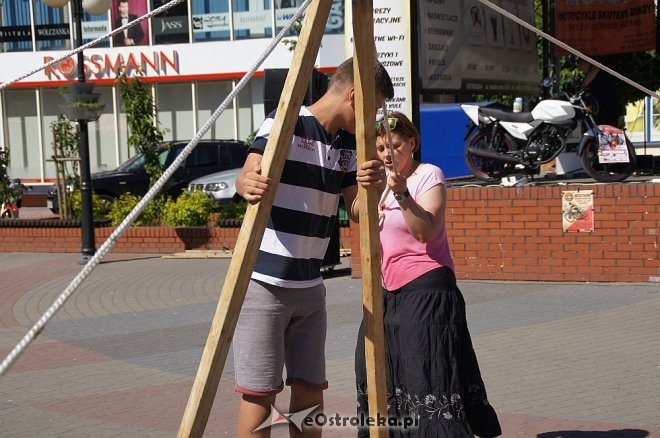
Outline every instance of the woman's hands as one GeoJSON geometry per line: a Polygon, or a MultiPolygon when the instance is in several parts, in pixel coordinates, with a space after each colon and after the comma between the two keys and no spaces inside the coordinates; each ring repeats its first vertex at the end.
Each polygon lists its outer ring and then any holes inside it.
{"type": "Polygon", "coordinates": [[[407,178],[400,174],[392,172],[389,172],[387,179],[387,185],[393,193],[404,193],[407,189],[407,178]]]}

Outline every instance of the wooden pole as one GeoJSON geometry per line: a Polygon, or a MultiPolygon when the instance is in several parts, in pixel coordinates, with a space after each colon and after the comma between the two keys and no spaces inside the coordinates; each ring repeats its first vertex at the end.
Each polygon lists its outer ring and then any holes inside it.
{"type": "Polygon", "coordinates": [[[178,433],[177,437],[201,437],[205,429],[241,308],[278,185],[301,105],[308,86],[331,6],[333,0],[314,0],[307,12],[296,47],[291,67],[284,85],[273,126],[262,161],[262,174],[272,179],[271,188],[257,205],[249,205],[235,247],[235,251],[230,264],[197,373],[178,433]]]}
{"type": "MultiPolygon", "coordinates": [[[[364,188],[359,186],[358,191],[360,210],[360,238],[363,298],[363,313],[365,325],[365,350],[369,412],[370,417],[387,416],[386,380],[382,297],[381,290],[380,247],[378,223],[378,208],[379,194],[375,187],[364,188]]],[[[375,102],[374,63],[376,58],[373,28],[373,2],[369,0],[353,0],[354,69],[355,83],[355,99],[358,166],[365,161],[377,158],[375,144],[375,102]]],[[[370,437],[389,437],[387,428],[371,426],[370,437]]]]}

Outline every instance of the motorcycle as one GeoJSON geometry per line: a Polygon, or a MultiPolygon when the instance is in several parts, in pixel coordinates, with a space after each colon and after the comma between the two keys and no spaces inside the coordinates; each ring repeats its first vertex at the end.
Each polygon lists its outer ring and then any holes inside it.
{"type": "Polygon", "coordinates": [[[21,179],[13,179],[5,182],[6,188],[4,191],[4,198],[0,207],[0,218],[12,218],[17,219],[19,216],[19,210],[21,207],[23,194],[29,189],[22,183],[21,179]]]}
{"type": "MultiPolygon", "coordinates": [[[[540,165],[554,160],[560,153],[566,150],[566,140],[577,127],[581,128],[582,136],[577,148],[577,153],[583,168],[590,177],[600,182],[617,182],[625,180],[635,170],[636,158],[634,147],[623,130],[607,125],[598,125],[593,118],[592,109],[598,104],[590,100],[586,90],[580,90],[572,95],[564,93],[565,101],[556,97],[540,101],[531,112],[517,112],[466,104],[460,105],[471,120],[466,139],[471,138],[465,150],[465,157],[468,168],[478,178],[487,182],[498,182],[521,165],[529,175],[538,173],[540,165]]],[[[545,80],[544,86],[551,86],[551,80],[545,80]]]]}

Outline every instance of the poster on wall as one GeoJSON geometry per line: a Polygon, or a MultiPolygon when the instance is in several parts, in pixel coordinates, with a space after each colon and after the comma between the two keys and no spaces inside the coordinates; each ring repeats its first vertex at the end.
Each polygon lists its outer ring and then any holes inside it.
{"type": "MultiPolygon", "coordinates": [[[[384,0],[373,0],[374,40],[378,59],[388,71],[394,86],[394,97],[387,102],[388,111],[398,111],[412,117],[412,92],[411,88],[412,76],[410,65],[412,57],[410,47],[410,5],[406,2],[395,2],[384,0]]],[[[347,26],[345,34],[346,38],[346,51],[349,57],[353,52],[353,39],[352,26],[347,26]]],[[[346,2],[346,23],[352,23],[351,3],[346,2]]]]}
{"type": "MultiPolygon", "coordinates": [[[[559,40],[584,53],[591,56],[615,54],[651,50],[655,48],[655,9],[654,0],[601,1],[579,2],[568,0],[557,0],[556,5],[555,24],[556,36],[559,40]]],[[[560,56],[567,55],[566,51],[556,48],[556,53],[560,56]]]]}
{"type": "MultiPolygon", "coordinates": [[[[113,30],[118,28],[130,22],[147,13],[147,0],[112,0],[112,15],[113,30]]],[[[148,28],[146,20],[129,28],[113,36],[113,47],[120,47],[145,45],[149,43],[148,36],[148,28]]]]}
{"type": "Polygon", "coordinates": [[[562,192],[562,219],[563,231],[568,233],[577,232],[594,232],[594,219],[593,190],[580,190],[578,191],[566,191],[562,192]]]}
{"type": "MultiPolygon", "coordinates": [[[[537,96],[541,92],[535,34],[477,0],[419,0],[419,69],[423,91],[438,92],[452,91],[473,94],[490,94],[513,93],[537,96]]],[[[533,0],[496,0],[492,2],[528,23],[534,24],[533,0]]]]}
{"type": "MultiPolygon", "coordinates": [[[[151,19],[152,31],[154,40],[153,41],[154,44],[163,44],[186,43],[189,41],[188,8],[187,2],[182,2],[159,14],[151,19]]],[[[152,10],[158,8],[167,4],[169,0],[152,0],[152,10]]]]}

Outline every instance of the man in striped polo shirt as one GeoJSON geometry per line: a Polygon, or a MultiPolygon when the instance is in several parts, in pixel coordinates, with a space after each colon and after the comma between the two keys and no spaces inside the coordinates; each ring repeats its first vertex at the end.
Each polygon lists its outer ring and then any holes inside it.
{"type": "MultiPolygon", "coordinates": [[[[283,369],[286,365],[286,384],[291,386],[290,413],[323,404],[323,391],[327,386],[324,354],[326,330],[325,290],[320,269],[337,215],[339,200],[342,195],[352,220],[357,221],[357,209],[353,206],[357,193],[357,172],[355,97],[352,57],[339,66],[333,75],[326,93],[313,105],[301,107],[269,219],[233,339],[233,348],[236,379],[235,390],[242,394],[238,417],[238,436],[243,437],[270,436],[269,427],[252,433],[270,415],[276,396],[284,387],[283,369]]],[[[258,131],[243,169],[236,182],[237,191],[250,203],[257,203],[269,188],[270,180],[261,174],[260,164],[274,120],[274,111],[265,120],[258,131]]],[[[383,106],[385,99],[393,97],[393,87],[388,72],[375,60],[376,107],[383,106]]],[[[383,164],[376,159],[362,164],[366,176],[359,181],[364,185],[374,184],[383,189],[385,181],[383,164]]],[[[321,436],[321,429],[307,429],[304,436],[321,436]]]]}

